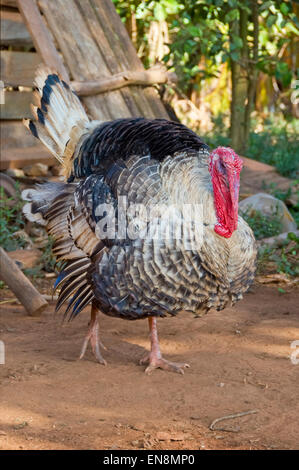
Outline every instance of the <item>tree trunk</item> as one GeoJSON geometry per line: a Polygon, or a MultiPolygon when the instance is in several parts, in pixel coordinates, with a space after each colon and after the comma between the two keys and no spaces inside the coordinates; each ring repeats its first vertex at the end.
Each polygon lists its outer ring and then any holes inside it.
{"type": "Polygon", "coordinates": [[[257,83],[258,71],[256,66],[258,59],[258,39],[259,33],[258,10],[258,5],[257,0],[251,0],[251,4],[253,21],[253,47],[251,60],[248,69],[249,73],[248,80],[248,96],[246,109],[245,120],[245,136],[244,134],[245,151],[248,143],[250,128],[250,123],[251,113],[254,107],[254,103],[257,83]]]}
{"type": "Polygon", "coordinates": [[[232,22],[230,26],[230,36],[232,42],[232,36],[236,35],[242,39],[242,44],[240,58],[238,61],[231,59],[232,94],[231,109],[231,126],[230,130],[231,140],[231,144],[235,151],[239,153],[243,153],[246,147],[245,134],[246,109],[248,88],[248,78],[247,73],[248,57],[247,34],[247,30],[248,14],[246,10],[239,8],[240,16],[239,21],[232,22]]]}
{"type": "Polygon", "coordinates": [[[127,17],[126,24],[126,28],[128,32],[132,42],[135,48],[137,49],[137,44],[138,34],[136,16],[135,14],[132,10],[128,19],[127,17]]]}

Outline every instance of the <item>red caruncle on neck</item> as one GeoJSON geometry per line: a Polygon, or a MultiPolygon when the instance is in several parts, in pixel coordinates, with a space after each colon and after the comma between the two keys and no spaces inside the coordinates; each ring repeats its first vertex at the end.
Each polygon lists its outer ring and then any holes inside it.
{"type": "Polygon", "coordinates": [[[210,171],[214,195],[214,203],[217,220],[218,221],[214,228],[215,232],[219,235],[227,238],[231,237],[232,233],[237,229],[238,219],[238,201],[239,191],[240,173],[242,166],[242,161],[240,158],[231,148],[219,147],[211,153],[210,157],[209,170],[210,171]]]}

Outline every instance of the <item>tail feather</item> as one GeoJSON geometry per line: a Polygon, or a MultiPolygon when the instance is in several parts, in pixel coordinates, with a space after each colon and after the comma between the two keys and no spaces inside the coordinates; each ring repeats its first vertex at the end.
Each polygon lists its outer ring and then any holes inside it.
{"type": "Polygon", "coordinates": [[[39,139],[60,162],[65,168],[66,177],[72,168],[71,160],[77,144],[84,133],[88,132],[89,119],[77,95],[71,89],[67,83],[60,79],[58,75],[52,72],[49,68],[43,66],[38,69],[35,80],[35,84],[37,88],[35,95],[38,101],[38,106],[32,105],[32,110],[35,120],[24,120],[25,125],[35,137],[39,139]]]}
{"type": "Polygon", "coordinates": [[[24,189],[22,192],[22,199],[27,202],[23,207],[23,212],[27,219],[33,222],[36,222],[42,225],[46,225],[46,221],[44,217],[48,211],[54,199],[66,189],[66,184],[57,182],[53,183],[37,184],[35,189],[32,188],[28,189],[24,189]]]}

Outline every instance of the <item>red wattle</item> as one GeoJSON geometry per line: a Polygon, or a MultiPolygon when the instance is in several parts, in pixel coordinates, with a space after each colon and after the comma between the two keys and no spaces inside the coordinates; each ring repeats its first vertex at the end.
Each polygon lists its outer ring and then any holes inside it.
{"type": "Polygon", "coordinates": [[[211,153],[209,167],[214,195],[214,204],[217,220],[214,230],[220,236],[227,238],[231,237],[233,232],[237,229],[238,223],[238,199],[239,191],[240,173],[242,166],[242,160],[234,153],[232,149],[220,147],[211,153]]]}
{"type": "Polygon", "coordinates": [[[218,223],[214,227],[214,231],[219,235],[226,238],[230,238],[231,237],[233,232],[226,227],[225,227],[218,223]]]}

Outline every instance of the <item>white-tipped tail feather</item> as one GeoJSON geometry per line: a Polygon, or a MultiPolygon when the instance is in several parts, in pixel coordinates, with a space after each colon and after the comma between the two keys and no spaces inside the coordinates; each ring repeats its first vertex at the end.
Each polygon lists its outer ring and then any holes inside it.
{"type": "Polygon", "coordinates": [[[47,212],[53,200],[60,194],[65,190],[66,184],[62,183],[54,182],[56,183],[50,183],[38,184],[35,189],[26,189],[22,191],[22,200],[27,201],[22,210],[24,214],[29,221],[35,222],[41,225],[46,225],[46,221],[44,218],[44,216],[47,212]]]}
{"type": "Polygon", "coordinates": [[[86,133],[89,122],[87,115],[78,97],[71,89],[68,84],[59,78],[57,74],[53,73],[47,67],[43,66],[37,70],[35,81],[37,89],[35,96],[38,96],[39,106],[32,105],[32,110],[36,121],[30,120],[24,120],[25,125],[35,137],[39,139],[60,162],[65,168],[65,173],[67,177],[72,167],[72,157],[78,142],[83,134],[86,133]]]}

